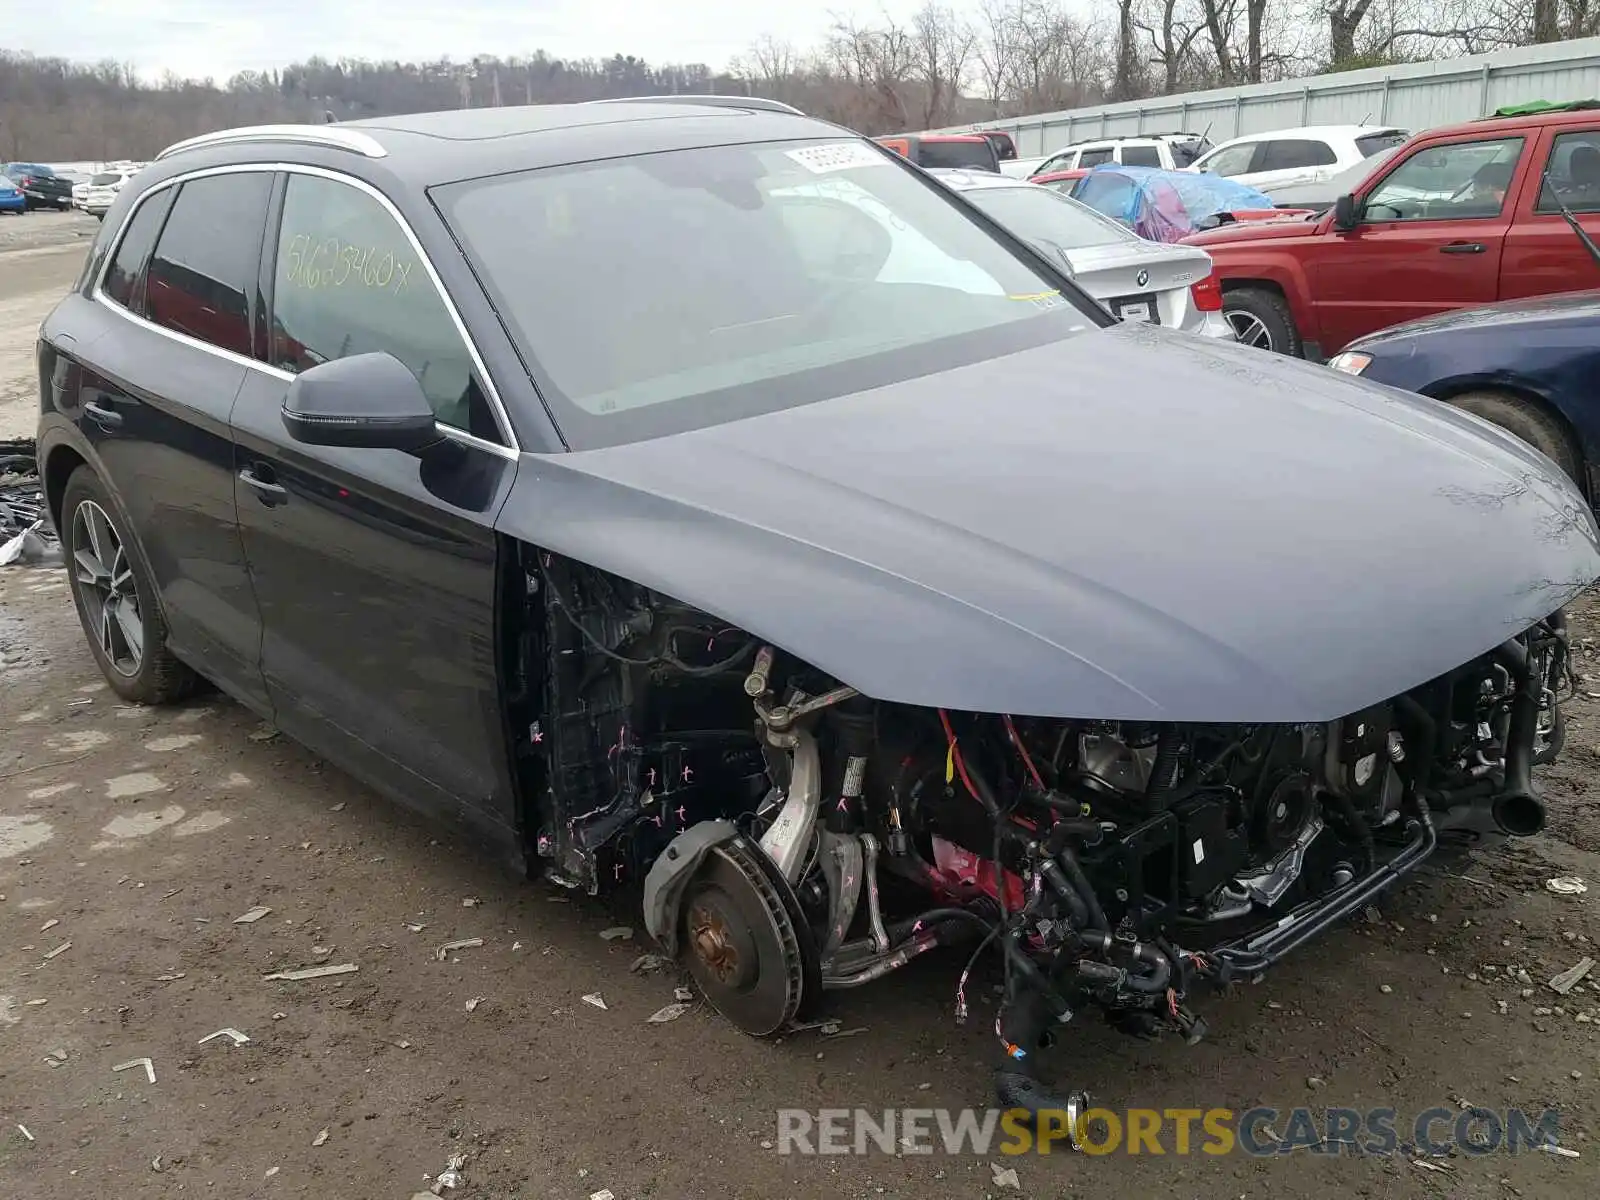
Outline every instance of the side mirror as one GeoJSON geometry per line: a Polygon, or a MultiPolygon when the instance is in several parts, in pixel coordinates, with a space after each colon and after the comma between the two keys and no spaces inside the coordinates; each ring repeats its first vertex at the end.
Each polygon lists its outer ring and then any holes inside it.
{"type": "Polygon", "coordinates": [[[284,426],[295,441],[311,445],[393,449],[412,452],[439,440],[434,413],[415,375],[395,357],[385,352],[371,352],[321,363],[299,374],[290,385],[281,413],[284,426]]]}
{"type": "Polygon", "coordinates": [[[1354,196],[1350,194],[1344,194],[1337,197],[1334,207],[1334,227],[1343,230],[1351,230],[1357,227],[1360,221],[1361,213],[1354,196]]]}

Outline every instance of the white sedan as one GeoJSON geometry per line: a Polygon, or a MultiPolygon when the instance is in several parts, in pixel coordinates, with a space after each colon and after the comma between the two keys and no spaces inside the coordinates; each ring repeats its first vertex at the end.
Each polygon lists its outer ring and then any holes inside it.
{"type": "Polygon", "coordinates": [[[1209,254],[1199,248],[1146,241],[1111,219],[1052,189],[1027,181],[981,172],[933,169],[927,173],[947,185],[1001,225],[1048,256],[1065,264],[1079,285],[1120,319],[1145,321],[1205,336],[1233,338],[1235,333],[1222,315],[1222,297],[1209,254]]]}

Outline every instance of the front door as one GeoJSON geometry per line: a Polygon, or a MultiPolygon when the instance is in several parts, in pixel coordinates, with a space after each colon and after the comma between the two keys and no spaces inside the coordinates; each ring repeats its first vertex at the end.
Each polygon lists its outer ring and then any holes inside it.
{"type": "Polygon", "coordinates": [[[1513,210],[1511,190],[1520,180],[1517,170],[1526,145],[1521,135],[1423,146],[1399,161],[1361,196],[1363,211],[1359,226],[1347,232],[1332,228],[1307,252],[1306,271],[1324,354],[1334,354],[1355,338],[1401,322],[1459,308],[1488,304],[1497,299],[1500,263],[1513,210]]]}
{"type": "Polygon", "coordinates": [[[201,176],[149,194],[131,216],[97,293],[108,318],[133,326],[95,342],[97,370],[80,372],[77,417],[127,515],[158,591],[174,651],[226,690],[259,708],[267,702],[257,664],[261,627],[235,520],[233,449],[228,421],[251,356],[250,314],[271,174],[259,171],[201,176]]]}
{"type": "Polygon", "coordinates": [[[263,622],[261,665],[279,726],[400,800],[508,845],[516,821],[498,681],[499,560],[493,521],[516,474],[516,455],[504,448],[464,343],[416,247],[385,205],[363,186],[321,175],[290,173],[262,282],[271,310],[266,369],[251,373],[233,414],[240,484],[239,523],[263,622]],[[319,362],[375,350],[392,352],[417,374],[442,423],[463,432],[420,454],[304,445],[289,439],[280,414],[293,375],[319,362]]]}

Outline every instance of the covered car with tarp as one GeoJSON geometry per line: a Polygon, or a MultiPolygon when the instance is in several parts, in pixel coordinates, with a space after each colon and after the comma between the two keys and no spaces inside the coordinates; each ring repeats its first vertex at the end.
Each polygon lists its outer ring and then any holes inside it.
{"type": "Polygon", "coordinates": [[[1073,198],[1122,223],[1147,240],[1173,243],[1192,233],[1236,220],[1252,219],[1258,214],[1284,215],[1265,194],[1253,188],[1216,175],[1103,163],[1078,180],[1071,193],[1073,198]]]}

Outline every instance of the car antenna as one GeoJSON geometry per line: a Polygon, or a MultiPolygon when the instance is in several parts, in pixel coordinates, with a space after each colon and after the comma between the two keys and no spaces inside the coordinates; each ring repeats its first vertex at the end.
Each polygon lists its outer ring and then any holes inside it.
{"type": "Polygon", "coordinates": [[[1548,189],[1550,195],[1558,206],[1563,217],[1576,234],[1595,263],[1600,267],[1600,249],[1581,225],[1562,199],[1551,181],[1548,166],[1542,174],[1542,189],[1548,189]]]}
{"type": "Polygon", "coordinates": [[[1361,126],[1366,126],[1370,120],[1372,115],[1370,109],[1363,117],[1359,124],[1361,126]]]}

